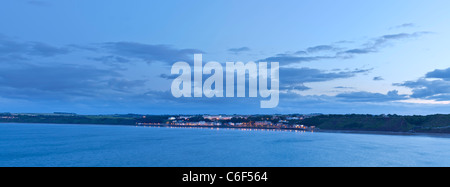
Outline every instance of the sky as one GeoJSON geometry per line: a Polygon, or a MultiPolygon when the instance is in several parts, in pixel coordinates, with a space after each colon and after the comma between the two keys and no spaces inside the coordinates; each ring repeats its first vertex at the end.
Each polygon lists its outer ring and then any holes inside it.
{"type": "Polygon", "coordinates": [[[333,114],[361,113],[366,114],[402,114],[407,115],[450,114],[450,55],[448,47],[450,43],[450,2],[446,0],[366,0],[281,0],[277,1],[259,0],[193,0],[189,1],[177,0],[156,1],[152,0],[1,0],[0,8],[0,112],[50,113],[55,112],[72,112],[82,114],[124,114],[128,113],[151,114],[302,114],[316,113],[333,114]],[[192,62],[195,54],[203,54],[203,61],[232,62],[280,62],[280,99],[278,107],[270,109],[260,109],[260,98],[176,98],[171,95],[170,87],[174,77],[171,73],[171,66],[178,61],[192,62]]]}

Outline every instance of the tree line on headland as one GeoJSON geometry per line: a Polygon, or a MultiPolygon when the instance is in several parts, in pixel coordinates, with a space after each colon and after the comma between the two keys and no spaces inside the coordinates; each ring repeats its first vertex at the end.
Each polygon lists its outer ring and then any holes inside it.
{"type": "Polygon", "coordinates": [[[336,130],[353,130],[376,131],[408,132],[415,132],[450,133],[450,115],[442,115],[440,114],[436,115],[420,116],[416,115],[412,116],[390,115],[362,115],[353,114],[349,115],[320,115],[305,119],[301,122],[306,126],[315,125],[321,129],[336,130]]]}

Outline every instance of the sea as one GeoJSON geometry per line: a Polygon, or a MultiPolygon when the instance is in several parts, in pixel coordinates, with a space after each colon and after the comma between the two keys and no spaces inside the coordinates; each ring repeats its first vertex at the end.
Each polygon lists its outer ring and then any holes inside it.
{"type": "Polygon", "coordinates": [[[0,167],[450,167],[450,138],[445,135],[397,135],[375,134],[336,133],[266,130],[205,128],[177,128],[155,127],[100,125],[28,124],[0,124],[0,167]]]}

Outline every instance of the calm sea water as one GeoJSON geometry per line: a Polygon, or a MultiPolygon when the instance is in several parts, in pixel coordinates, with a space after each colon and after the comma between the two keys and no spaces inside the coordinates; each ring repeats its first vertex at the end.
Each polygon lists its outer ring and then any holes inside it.
{"type": "Polygon", "coordinates": [[[237,167],[272,166],[450,166],[450,138],[418,136],[378,135],[334,133],[306,133],[282,131],[252,131],[217,129],[152,128],[146,127],[120,126],[82,125],[22,124],[0,124],[0,166],[183,166],[233,166],[237,167]]]}

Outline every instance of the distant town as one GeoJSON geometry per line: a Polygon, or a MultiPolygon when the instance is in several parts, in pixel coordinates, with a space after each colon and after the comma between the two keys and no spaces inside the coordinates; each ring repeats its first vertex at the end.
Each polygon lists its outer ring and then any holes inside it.
{"type": "Polygon", "coordinates": [[[93,115],[81,115],[73,113],[57,112],[44,114],[28,113],[0,113],[0,123],[38,123],[61,124],[91,124],[114,125],[150,126],[157,127],[187,127],[210,128],[227,128],[289,130],[304,131],[344,130],[349,131],[373,131],[390,132],[413,133],[450,133],[450,115],[446,114],[441,114],[422,116],[418,115],[408,116],[387,114],[389,115],[353,114],[340,115],[322,114],[284,114],[262,115],[211,115],[207,114],[201,115],[153,115],[131,114],[93,115]]]}
{"type": "MultiPolygon", "coordinates": [[[[163,122],[142,122],[136,124],[143,126],[160,126],[183,127],[216,127],[239,128],[269,129],[286,129],[293,130],[314,131],[320,130],[314,126],[306,126],[300,122],[305,119],[314,116],[312,115],[244,115],[204,115],[202,116],[173,116],[169,117],[167,121],[163,122]]],[[[143,116],[144,120],[147,116],[143,116]]]]}

